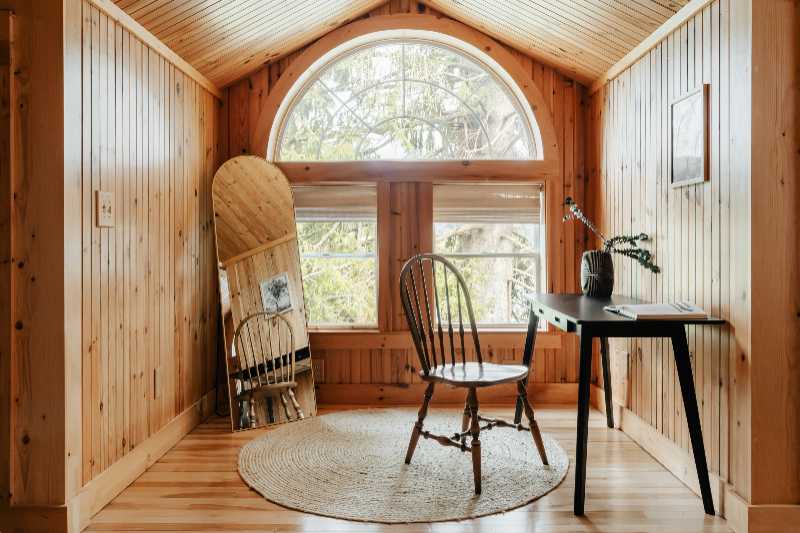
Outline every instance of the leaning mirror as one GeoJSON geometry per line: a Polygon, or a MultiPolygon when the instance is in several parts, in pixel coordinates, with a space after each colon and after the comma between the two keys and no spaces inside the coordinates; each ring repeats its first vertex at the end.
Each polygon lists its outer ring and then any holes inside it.
{"type": "Polygon", "coordinates": [[[258,157],[240,156],[225,162],[216,173],[212,188],[220,290],[232,428],[236,430],[249,429],[275,423],[297,420],[317,413],[298,247],[292,190],[288,181],[279,168],[258,157]]]}

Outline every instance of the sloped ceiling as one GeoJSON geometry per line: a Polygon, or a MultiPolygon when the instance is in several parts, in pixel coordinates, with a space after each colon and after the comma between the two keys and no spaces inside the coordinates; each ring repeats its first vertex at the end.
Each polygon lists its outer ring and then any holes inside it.
{"type": "MultiPolygon", "coordinates": [[[[383,0],[114,0],[115,3],[217,85],[223,87],[256,69],[264,63],[297,49],[333,29],[387,2],[383,0]]],[[[687,3],[690,0],[425,0],[424,3],[558,69],[579,81],[589,83],[597,78],[687,3]]]]}

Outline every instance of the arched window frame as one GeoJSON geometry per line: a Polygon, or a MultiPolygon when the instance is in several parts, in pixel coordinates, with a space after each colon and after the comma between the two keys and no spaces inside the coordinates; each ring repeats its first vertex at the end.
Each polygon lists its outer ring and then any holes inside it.
{"type": "Polygon", "coordinates": [[[548,182],[560,178],[560,154],[552,117],[543,96],[521,64],[508,50],[480,32],[458,22],[425,15],[391,15],[363,19],[341,27],[317,41],[296,58],[275,84],[259,114],[249,142],[254,153],[275,162],[276,137],[280,129],[280,122],[307,81],[316,72],[315,65],[324,65],[350,47],[355,47],[390,34],[394,36],[415,35],[426,32],[436,40],[460,44],[462,48],[470,47],[497,64],[510,80],[509,86],[532,113],[538,129],[543,160],[409,161],[297,162],[276,162],[292,181],[374,181],[378,179],[455,179],[536,180],[548,182]]]}
{"type": "MultiPolygon", "coordinates": [[[[535,157],[526,160],[541,160],[545,151],[539,126],[530,104],[515,81],[498,62],[476,47],[467,42],[442,33],[422,30],[396,29],[379,31],[360,36],[333,48],[313,62],[298,78],[282,101],[271,128],[267,150],[267,159],[283,162],[291,162],[279,158],[281,145],[292,111],[302,100],[311,86],[315,84],[328,69],[340,61],[345,61],[351,56],[371,47],[392,43],[415,44],[429,44],[441,47],[463,57],[468,61],[484,69],[506,94],[523,119],[535,157]]],[[[382,83],[378,82],[362,89],[357,95],[362,94],[382,83]]],[[[486,125],[476,115],[487,138],[486,125]]],[[[468,103],[461,101],[470,112],[475,113],[468,103]]],[[[346,107],[349,102],[341,102],[342,107],[346,107]]],[[[351,100],[358,96],[353,94],[351,100]]],[[[426,120],[422,116],[417,119],[426,120]]]]}

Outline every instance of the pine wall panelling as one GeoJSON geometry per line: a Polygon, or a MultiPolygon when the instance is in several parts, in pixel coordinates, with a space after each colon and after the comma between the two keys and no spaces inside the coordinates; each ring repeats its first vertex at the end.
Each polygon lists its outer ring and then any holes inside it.
{"type": "Polygon", "coordinates": [[[84,0],[82,7],[82,241],[82,391],[83,435],[82,478],[85,485],[196,403],[213,387],[217,328],[217,301],[215,255],[211,224],[210,185],[216,166],[217,100],[204,88],[92,3],[84,0]],[[96,190],[113,193],[115,216],[113,228],[98,227],[95,221],[96,190]]]}
{"type": "MultiPolygon", "coordinates": [[[[746,498],[749,492],[749,418],[747,373],[740,364],[749,357],[749,243],[749,141],[749,95],[743,90],[749,69],[749,57],[740,50],[749,43],[749,11],[737,9],[733,0],[718,0],[708,4],[629,67],[591,96],[589,116],[592,145],[588,151],[594,209],[606,234],[645,232],[652,236],[651,248],[663,272],[655,276],[628,259],[614,258],[618,293],[659,301],[691,300],[730,323],[726,328],[689,327],[687,331],[709,468],[746,498]],[[704,83],[709,84],[709,182],[675,189],[670,184],[670,102],[704,83]]],[[[622,349],[629,354],[629,393],[626,408],[689,455],[689,439],[670,345],[667,340],[636,339],[622,342],[622,349]]]]}
{"type": "MultiPolygon", "coordinates": [[[[553,180],[559,185],[547,191],[550,212],[548,238],[550,242],[549,275],[552,290],[578,291],[578,262],[586,237],[583,229],[560,223],[561,203],[567,194],[582,200],[585,193],[584,159],[585,155],[584,112],[585,88],[557,71],[519,52],[508,48],[543,94],[555,126],[561,158],[558,168],[564,180],[553,180]]],[[[418,366],[416,355],[409,342],[402,348],[384,348],[349,334],[340,334],[354,343],[343,347],[334,333],[316,334],[311,332],[311,340],[321,401],[417,401],[423,392],[415,374],[418,366]]],[[[378,195],[380,284],[379,320],[380,332],[404,331],[406,327],[395,286],[398,272],[405,259],[420,251],[429,251],[432,245],[431,222],[418,214],[430,211],[431,194],[431,175],[422,182],[393,180],[380,183],[378,195]]],[[[230,157],[245,153],[260,153],[264,148],[250,146],[257,119],[272,88],[304,48],[265,66],[224,89],[225,100],[220,110],[220,151],[230,157]]],[[[531,388],[556,399],[576,398],[577,366],[576,339],[551,332],[539,335],[531,388]]],[[[488,359],[501,361],[520,360],[524,339],[522,334],[509,333],[495,336],[488,348],[488,359]]],[[[393,1],[370,12],[366,17],[400,14],[434,15],[448,21],[445,16],[428,7],[418,7],[417,3],[393,1]]]]}

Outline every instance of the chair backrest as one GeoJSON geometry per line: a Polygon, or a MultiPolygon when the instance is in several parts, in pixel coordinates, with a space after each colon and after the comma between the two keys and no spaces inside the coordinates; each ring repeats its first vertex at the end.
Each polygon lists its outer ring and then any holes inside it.
{"type": "Polygon", "coordinates": [[[477,361],[483,363],[477,329],[469,293],[462,275],[450,261],[436,254],[419,254],[408,260],[403,267],[400,276],[400,295],[405,314],[424,374],[428,375],[433,367],[466,362],[466,351],[464,321],[468,320],[477,361]]]}
{"type": "Polygon", "coordinates": [[[257,312],[246,317],[237,327],[234,338],[235,355],[239,362],[242,380],[249,381],[251,390],[263,386],[280,383],[294,381],[295,369],[295,357],[294,334],[291,324],[282,315],[265,312],[257,312]]]}

